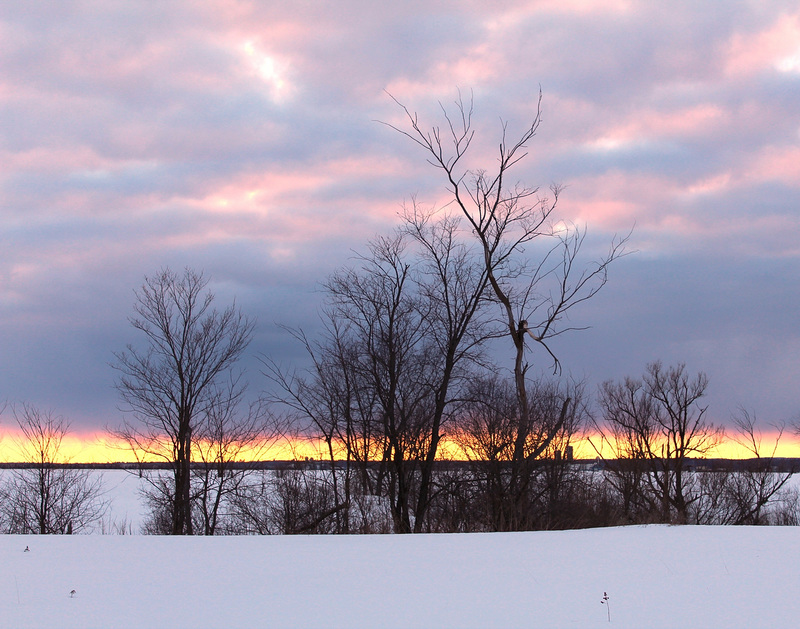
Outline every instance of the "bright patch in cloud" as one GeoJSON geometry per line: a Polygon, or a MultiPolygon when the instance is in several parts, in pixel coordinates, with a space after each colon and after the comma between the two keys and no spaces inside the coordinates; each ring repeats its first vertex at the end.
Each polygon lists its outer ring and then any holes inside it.
{"type": "Polygon", "coordinates": [[[718,193],[728,187],[731,183],[731,173],[727,173],[718,174],[698,181],[686,190],[691,195],[698,195],[718,193]]]}
{"type": "Polygon", "coordinates": [[[251,72],[266,85],[274,102],[284,103],[292,97],[294,90],[287,77],[287,66],[275,57],[262,51],[253,42],[249,41],[244,43],[241,47],[246,62],[251,72]]]}
{"type": "Polygon", "coordinates": [[[629,139],[616,136],[604,136],[589,143],[588,147],[592,150],[604,152],[619,150],[623,149],[633,144],[629,139]]]}
{"type": "Polygon", "coordinates": [[[797,52],[777,62],[776,66],[779,71],[784,72],[791,72],[800,73],[800,48],[798,48],[797,52]]]}
{"type": "Polygon", "coordinates": [[[731,39],[728,52],[727,73],[733,75],[752,74],[768,68],[774,68],[782,72],[795,72],[800,71],[800,50],[797,45],[800,40],[800,18],[796,16],[783,16],[777,20],[770,29],[752,35],[744,36],[737,34],[731,39]]]}
{"type": "Polygon", "coordinates": [[[601,151],[611,151],[624,149],[650,141],[666,139],[705,136],[718,129],[727,122],[728,115],[721,107],[707,104],[700,105],[671,112],[648,110],[638,111],[630,122],[610,130],[606,134],[587,143],[588,150],[601,151]]]}

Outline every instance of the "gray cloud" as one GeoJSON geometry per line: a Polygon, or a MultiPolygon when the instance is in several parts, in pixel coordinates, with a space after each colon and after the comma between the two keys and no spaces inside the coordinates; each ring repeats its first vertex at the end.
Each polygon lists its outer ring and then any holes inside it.
{"type": "MultiPolygon", "coordinates": [[[[770,420],[797,415],[797,290],[799,275],[800,58],[797,46],[800,18],[794,3],[647,3],[565,5],[509,1],[497,4],[436,2],[248,3],[219,1],[206,3],[7,3],[0,12],[4,49],[0,67],[0,397],[51,406],[89,429],[117,418],[111,355],[136,338],[127,323],[135,286],[163,265],[200,267],[213,277],[221,300],[235,299],[260,322],[252,350],[290,363],[300,355],[275,322],[317,327],[318,283],[373,235],[390,229],[403,202],[413,196],[431,206],[445,198],[444,183],[412,143],[374,120],[396,122],[401,114],[385,89],[429,121],[440,121],[438,101],[452,103],[458,86],[475,97],[476,166],[492,167],[502,117],[518,130],[530,118],[540,84],[544,92],[544,123],[517,175],[529,184],[564,183],[563,214],[589,226],[591,247],[603,248],[613,233],[636,227],[630,244],[640,252],[621,261],[605,291],[575,316],[593,328],[559,341],[565,368],[594,381],[640,373],[648,360],[682,361],[711,376],[711,410],[722,420],[740,402],[770,420]]],[[[247,365],[258,388],[258,362],[251,357],[247,365]]]]}

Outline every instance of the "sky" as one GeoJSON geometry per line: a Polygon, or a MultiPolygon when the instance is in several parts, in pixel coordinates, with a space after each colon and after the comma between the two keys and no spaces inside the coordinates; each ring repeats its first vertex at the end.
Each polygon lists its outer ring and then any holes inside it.
{"type": "MultiPolygon", "coordinates": [[[[708,417],[724,425],[743,406],[766,424],[800,417],[800,41],[800,11],[796,2],[595,1],[387,2],[344,0],[335,3],[214,0],[155,3],[121,0],[50,1],[0,4],[0,400],[54,409],[83,432],[121,423],[112,354],[140,341],[129,323],[136,287],[163,267],[200,269],[209,276],[220,307],[234,301],[259,323],[244,364],[254,391],[266,386],[257,356],[268,356],[287,366],[302,363],[302,351],[279,325],[319,330],[320,283],[376,235],[389,233],[409,199],[440,208],[448,199],[444,181],[417,146],[379,122],[400,122],[402,113],[387,92],[432,124],[441,124],[440,102],[449,107],[460,91],[474,98],[476,137],[474,163],[488,169],[494,165],[502,120],[512,135],[529,125],[542,89],[542,124],[515,176],[530,186],[564,185],[558,216],[588,229],[588,254],[633,229],[627,256],[613,265],[607,287],[573,314],[573,324],[591,328],[560,337],[552,346],[567,373],[590,384],[642,373],[648,361],[685,362],[689,371],[708,374],[708,417]]],[[[547,371],[547,356],[533,354],[530,360],[547,371]]]]}

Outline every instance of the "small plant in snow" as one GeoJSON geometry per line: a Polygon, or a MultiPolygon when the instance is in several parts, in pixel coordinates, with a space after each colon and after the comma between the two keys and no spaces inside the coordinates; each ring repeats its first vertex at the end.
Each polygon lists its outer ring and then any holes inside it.
{"type": "Polygon", "coordinates": [[[604,590],[604,594],[601,600],[601,604],[602,604],[606,605],[608,622],[611,622],[610,607],[610,598],[607,593],[604,590]]]}

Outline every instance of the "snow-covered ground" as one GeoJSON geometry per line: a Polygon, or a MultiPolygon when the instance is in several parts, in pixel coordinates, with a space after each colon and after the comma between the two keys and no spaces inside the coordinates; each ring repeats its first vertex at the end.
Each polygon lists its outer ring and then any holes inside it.
{"type": "Polygon", "coordinates": [[[106,470],[101,472],[104,494],[103,498],[108,502],[108,509],[104,518],[95,528],[93,532],[116,534],[123,532],[127,534],[140,534],[142,524],[147,514],[147,507],[144,503],[140,490],[144,483],[135,473],[123,470],[106,470]]]}
{"type": "Polygon", "coordinates": [[[559,532],[392,536],[293,536],[172,538],[141,536],[0,536],[0,627],[148,627],[154,628],[253,627],[441,628],[534,627],[797,627],[800,619],[800,527],[678,527],[663,525],[559,532]],[[609,594],[611,624],[602,600],[604,591],[609,594]]]}
{"type": "MultiPolygon", "coordinates": [[[[373,628],[378,627],[444,628],[449,627],[797,627],[800,619],[800,527],[693,527],[651,526],[556,532],[397,536],[299,536],[170,538],[133,535],[26,536],[0,535],[0,628],[49,627],[140,627],[191,628],[240,626],[373,628]],[[609,597],[611,624],[602,600],[605,591],[609,597]]],[[[111,508],[94,532],[138,533],[146,512],[139,494],[140,478],[126,471],[103,471],[103,482],[111,508]]]]}

